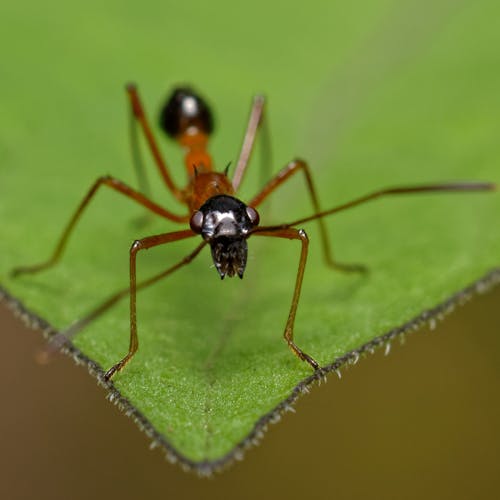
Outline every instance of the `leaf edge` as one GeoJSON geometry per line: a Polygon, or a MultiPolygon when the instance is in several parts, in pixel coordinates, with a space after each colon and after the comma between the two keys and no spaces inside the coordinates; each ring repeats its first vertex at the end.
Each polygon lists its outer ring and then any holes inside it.
{"type": "MultiPolygon", "coordinates": [[[[269,425],[277,423],[286,412],[293,411],[293,406],[300,396],[308,393],[312,384],[323,381],[329,373],[335,372],[340,378],[340,369],[348,364],[355,365],[362,356],[374,353],[377,348],[385,347],[387,353],[394,338],[402,339],[409,333],[415,332],[426,325],[433,329],[437,321],[441,321],[458,306],[463,306],[474,297],[488,292],[500,284],[500,268],[494,268],[480,278],[432,308],[427,309],[403,324],[383,334],[335,359],[298,383],[287,398],[280,402],[277,406],[257,420],[248,435],[235,445],[232,450],[220,458],[213,460],[194,461],[186,457],[172,445],[168,441],[131,402],[118,391],[112,381],[104,380],[105,371],[99,364],[88,357],[70,341],[63,347],[62,352],[72,358],[76,364],[86,366],[89,374],[95,378],[98,384],[108,391],[107,399],[114,404],[143,431],[151,441],[150,448],[162,447],[167,461],[178,464],[186,471],[193,472],[202,477],[209,477],[226,469],[237,461],[241,461],[246,451],[260,443],[269,425]]],[[[30,329],[40,331],[47,339],[59,332],[44,319],[28,309],[5,288],[0,283],[0,302],[6,305],[8,309],[30,329]]]]}

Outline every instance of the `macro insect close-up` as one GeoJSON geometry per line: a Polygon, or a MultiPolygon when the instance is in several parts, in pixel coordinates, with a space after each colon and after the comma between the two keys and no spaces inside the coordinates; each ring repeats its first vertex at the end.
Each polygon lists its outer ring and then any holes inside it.
{"type": "Polygon", "coordinates": [[[500,193],[499,91],[500,1],[315,1],[284,6],[276,2],[64,2],[45,3],[2,2],[0,9],[2,64],[0,83],[0,332],[2,337],[0,499],[189,499],[290,500],[333,495],[339,499],[489,500],[498,494],[499,409],[500,193]]]}
{"type": "Polygon", "coordinates": [[[137,352],[139,345],[137,318],[137,291],[153,284],[191,262],[205,246],[210,246],[213,263],[221,279],[237,276],[243,278],[247,262],[247,240],[252,236],[262,236],[299,241],[300,248],[292,299],[284,331],[284,338],[291,351],[314,370],[320,369],[319,363],[299,346],[294,337],[294,326],[308,254],[309,239],[302,225],[315,220],[318,224],[325,265],[341,272],[366,273],[367,269],[361,264],[339,263],[333,257],[324,218],[379,198],[422,193],[492,191],[496,189],[495,184],[487,182],[449,182],[382,188],[325,210],[321,210],[311,170],[307,163],[300,159],[293,160],[268,181],[260,191],[247,203],[236,197],[247,169],[258,131],[264,117],[265,98],[259,95],[254,98],[240,153],[231,179],[229,175],[229,166],[218,172],[208,151],[208,141],[214,127],[212,113],[204,99],[188,87],[175,88],[160,112],[160,128],[183,148],[188,181],[186,187],[180,188],[172,179],[170,169],[159,148],[135,85],[129,84],[127,88],[131,113],[131,142],[135,161],[143,191],[147,190],[137,138],[137,124],[143,133],[159,173],[165,186],[178,201],[186,206],[188,213],[180,214],[154,202],[146,193],[135,189],[111,176],[100,177],[91,187],[69,221],[48,260],[30,266],[16,267],[12,272],[13,276],[37,273],[55,265],[61,258],[69,238],[82,214],[102,185],[111,188],[160,217],[189,227],[179,231],[162,233],[135,240],[130,249],[130,287],[117,292],[99,305],[90,313],[53,339],[54,345],[59,346],[126,295],[130,295],[130,340],[128,353],[108,369],[104,376],[107,381],[125,367],[137,352]],[[309,195],[313,210],[311,215],[273,225],[261,225],[257,208],[291,177],[299,173],[303,176],[303,186],[309,195]],[[137,256],[140,251],[194,237],[200,235],[203,241],[192,252],[157,275],[141,281],[137,279],[137,256]]]}
{"type": "Polygon", "coordinates": [[[0,332],[2,337],[0,499],[179,499],[293,500],[322,495],[340,499],[487,500],[498,496],[500,353],[500,243],[499,216],[500,2],[439,0],[315,1],[284,6],[277,2],[133,2],[5,2],[0,5],[2,61],[0,84],[0,332]]]}

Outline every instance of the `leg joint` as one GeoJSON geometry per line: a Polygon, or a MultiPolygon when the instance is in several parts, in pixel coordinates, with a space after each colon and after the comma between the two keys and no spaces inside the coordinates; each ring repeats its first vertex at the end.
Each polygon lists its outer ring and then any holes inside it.
{"type": "Polygon", "coordinates": [[[301,240],[308,243],[309,241],[308,235],[304,229],[299,229],[298,232],[298,234],[301,240]]]}
{"type": "Polygon", "coordinates": [[[293,165],[294,168],[297,168],[308,169],[308,165],[306,161],[299,158],[296,158],[291,161],[290,165],[293,165]]]}
{"type": "Polygon", "coordinates": [[[96,182],[96,184],[103,184],[108,183],[114,180],[115,179],[111,176],[109,175],[106,175],[99,177],[96,182]]]}
{"type": "Polygon", "coordinates": [[[130,253],[133,254],[137,254],[137,252],[143,248],[143,245],[141,240],[135,240],[132,244],[130,249],[130,253]]]}

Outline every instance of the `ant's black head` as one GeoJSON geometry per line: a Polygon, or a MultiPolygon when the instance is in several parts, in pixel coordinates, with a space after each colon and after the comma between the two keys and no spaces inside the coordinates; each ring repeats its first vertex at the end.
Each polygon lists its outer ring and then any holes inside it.
{"type": "Polygon", "coordinates": [[[159,121],[161,127],[170,137],[174,138],[186,132],[191,126],[208,135],[213,131],[213,120],[211,112],[206,102],[189,87],[181,87],[175,89],[160,112],[159,121]]]}
{"type": "Polygon", "coordinates": [[[242,279],[247,261],[247,244],[246,240],[250,234],[252,229],[259,224],[259,215],[255,209],[246,205],[234,197],[226,195],[219,195],[211,198],[192,215],[190,222],[191,229],[202,236],[210,245],[214,264],[222,279],[226,276],[232,277],[237,275],[242,279]]]}

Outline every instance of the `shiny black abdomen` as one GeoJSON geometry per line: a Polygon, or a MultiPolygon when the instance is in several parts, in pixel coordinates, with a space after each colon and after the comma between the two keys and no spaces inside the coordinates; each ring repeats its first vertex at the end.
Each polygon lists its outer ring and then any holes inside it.
{"type": "Polygon", "coordinates": [[[189,87],[182,87],[175,89],[160,112],[159,122],[161,127],[169,136],[174,138],[184,133],[188,128],[193,127],[206,134],[210,135],[213,130],[213,119],[212,114],[206,102],[189,87]]]}

